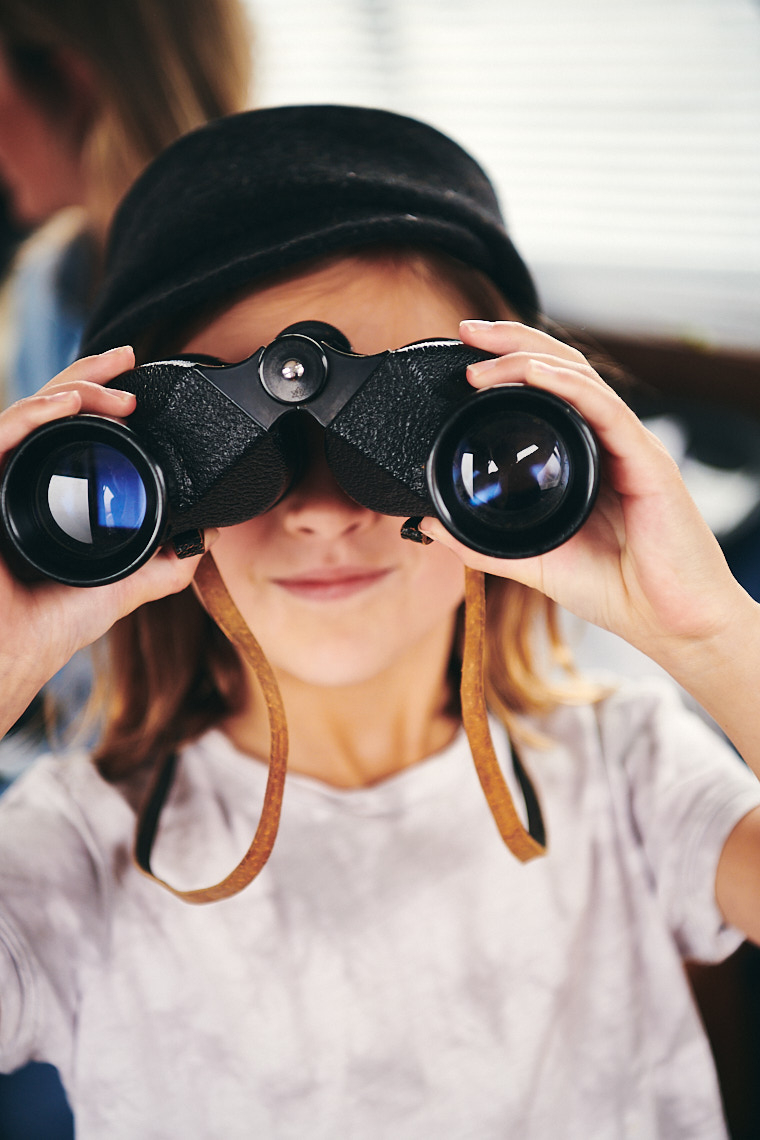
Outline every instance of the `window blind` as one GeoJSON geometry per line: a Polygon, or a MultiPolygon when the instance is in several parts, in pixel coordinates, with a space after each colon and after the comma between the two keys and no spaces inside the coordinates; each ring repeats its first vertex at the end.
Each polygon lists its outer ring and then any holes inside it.
{"type": "Polygon", "coordinates": [[[468,0],[248,0],[257,33],[257,102],[268,104],[300,102],[355,102],[385,107],[425,118],[460,140],[481,162],[497,184],[512,233],[537,275],[546,308],[559,319],[627,332],[677,336],[736,347],[760,347],[760,4],[747,0],[468,0]]]}

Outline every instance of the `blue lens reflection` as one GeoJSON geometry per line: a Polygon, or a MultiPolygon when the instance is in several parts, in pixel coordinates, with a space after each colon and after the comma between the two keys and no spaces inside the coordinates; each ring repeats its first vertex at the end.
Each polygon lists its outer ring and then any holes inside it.
{"type": "Polygon", "coordinates": [[[133,464],[119,451],[102,443],[83,443],[67,447],[55,456],[48,471],[47,504],[52,519],[64,534],[76,542],[93,547],[119,545],[139,530],[145,519],[147,507],[146,490],[141,476],[133,464]]]}
{"type": "Polygon", "coordinates": [[[554,428],[541,418],[525,413],[512,413],[488,424],[478,425],[465,436],[454,453],[453,468],[454,484],[459,503],[484,523],[503,529],[532,526],[542,521],[556,510],[564,497],[570,480],[570,463],[564,444],[554,428]]]}

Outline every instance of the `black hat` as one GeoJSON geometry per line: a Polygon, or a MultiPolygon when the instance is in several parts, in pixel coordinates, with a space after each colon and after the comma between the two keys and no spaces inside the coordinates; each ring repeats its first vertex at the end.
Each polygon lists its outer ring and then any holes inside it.
{"type": "Polygon", "coordinates": [[[486,273],[524,320],[534,319],[539,304],[531,276],[508,236],[492,185],[479,165],[459,145],[427,124],[389,112],[359,107],[307,105],[254,110],[219,119],[177,140],[148,167],[124,198],[112,225],[104,280],[81,350],[88,354],[133,341],[160,320],[217,301],[264,276],[323,254],[376,244],[406,244],[441,249],[486,273]]]}

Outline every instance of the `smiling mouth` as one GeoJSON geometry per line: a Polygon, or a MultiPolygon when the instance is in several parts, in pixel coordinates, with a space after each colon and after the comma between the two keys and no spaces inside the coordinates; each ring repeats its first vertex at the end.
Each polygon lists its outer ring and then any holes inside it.
{"type": "Polygon", "coordinates": [[[306,600],[321,601],[330,601],[346,598],[370,588],[386,578],[392,571],[388,568],[369,570],[346,568],[340,568],[332,570],[318,571],[288,578],[272,579],[275,585],[293,595],[306,600]]]}

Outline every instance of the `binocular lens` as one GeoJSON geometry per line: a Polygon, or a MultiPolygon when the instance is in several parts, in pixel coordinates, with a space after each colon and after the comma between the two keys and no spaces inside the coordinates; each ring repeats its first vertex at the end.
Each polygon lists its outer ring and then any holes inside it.
{"type": "Polygon", "coordinates": [[[501,529],[512,530],[533,526],[554,513],[567,491],[571,477],[569,456],[563,441],[542,419],[523,413],[515,413],[504,422],[492,421],[469,431],[455,451],[452,466],[453,486],[462,508],[471,511],[478,520],[501,529]]]}
{"type": "Polygon", "coordinates": [[[79,416],[48,423],[29,436],[14,452],[3,475],[0,496],[4,541],[22,576],[43,576],[71,585],[91,586],[122,579],[147,560],[161,541],[166,514],[166,497],[162,473],[140,445],[131,431],[118,422],[99,417],[79,416]]]}
{"type": "Polygon", "coordinates": [[[443,428],[433,448],[428,466],[429,490],[442,521],[456,538],[479,552],[498,557],[524,558],[542,554],[565,541],[580,527],[592,508],[598,484],[598,460],[595,442],[588,426],[572,406],[548,393],[536,389],[506,386],[485,391],[459,408],[443,428]]]}
{"type": "Polygon", "coordinates": [[[145,486],[139,472],[128,457],[107,444],[86,442],[64,446],[54,454],[40,472],[37,485],[37,509],[39,517],[52,540],[69,546],[84,557],[96,558],[123,548],[141,528],[145,520],[147,501],[145,486]]]}

